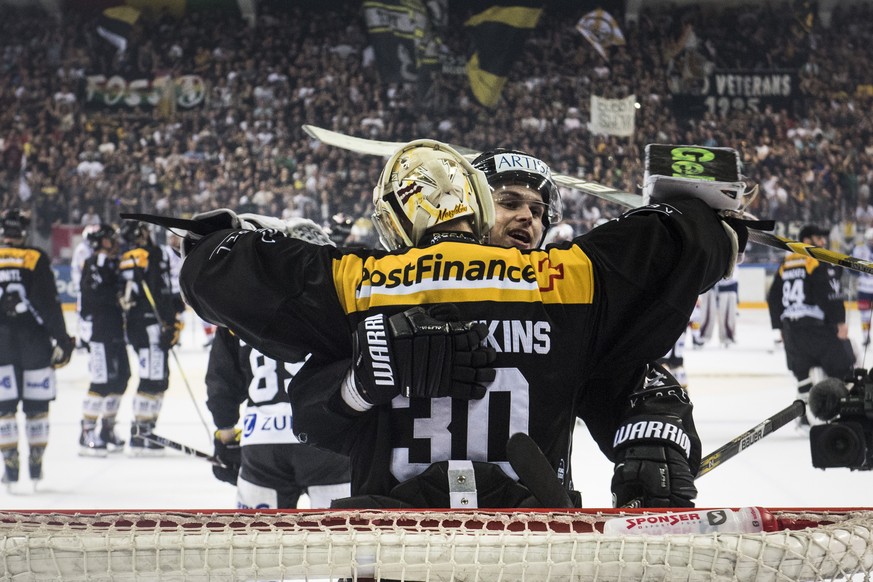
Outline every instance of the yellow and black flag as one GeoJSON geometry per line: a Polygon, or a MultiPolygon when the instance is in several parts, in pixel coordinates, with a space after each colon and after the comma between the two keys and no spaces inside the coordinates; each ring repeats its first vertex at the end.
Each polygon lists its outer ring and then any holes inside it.
{"type": "Polygon", "coordinates": [[[125,52],[128,44],[132,35],[133,29],[140,17],[141,12],[132,6],[122,5],[105,9],[99,17],[97,29],[97,33],[117,48],[119,53],[125,52]]]}
{"type": "Polygon", "coordinates": [[[497,104],[503,87],[515,61],[521,52],[528,34],[535,29],[543,10],[544,0],[498,0],[469,18],[464,24],[472,41],[472,53],[467,62],[466,69],[473,95],[484,106],[493,107],[497,104]]]}

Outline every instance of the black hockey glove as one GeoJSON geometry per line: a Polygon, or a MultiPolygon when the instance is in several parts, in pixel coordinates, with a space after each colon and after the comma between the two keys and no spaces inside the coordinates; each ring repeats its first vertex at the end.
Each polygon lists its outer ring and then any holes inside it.
{"type": "Polygon", "coordinates": [[[224,466],[214,464],[212,470],[215,477],[219,480],[236,485],[241,464],[241,449],[240,445],[241,429],[234,429],[234,439],[226,443],[223,442],[220,435],[221,431],[217,430],[214,437],[214,458],[224,466]]]}
{"type": "Polygon", "coordinates": [[[614,507],[693,507],[697,492],[694,482],[695,476],[689,464],[690,440],[682,427],[681,421],[674,417],[645,416],[631,418],[620,427],[616,434],[616,462],[611,486],[614,507]]]}
{"type": "Polygon", "coordinates": [[[374,405],[386,404],[399,394],[407,397],[481,399],[486,393],[486,384],[494,380],[496,372],[490,365],[496,358],[495,349],[480,345],[488,334],[488,327],[481,323],[457,321],[457,307],[442,304],[426,311],[423,307],[415,307],[390,317],[381,314],[368,317],[359,324],[355,335],[353,371],[354,386],[346,391],[354,399],[360,398],[356,405],[347,401],[354,409],[365,410],[374,405]]]}
{"type": "Polygon", "coordinates": [[[177,320],[171,324],[166,324],[162,327],[159,342],[161,349],[168,351],[178,344],[180,339],[180,335],[184,325],[182,321],[177,320]]]}
{"type": "Polygon", "coordinates": [[[55,340],[55,344],[52,351],[50,363],[51,367],[55,369],[61,368],[65,366],[70,362],[75,345],[75,339],[69,336],[65,336],[55,340]]]}

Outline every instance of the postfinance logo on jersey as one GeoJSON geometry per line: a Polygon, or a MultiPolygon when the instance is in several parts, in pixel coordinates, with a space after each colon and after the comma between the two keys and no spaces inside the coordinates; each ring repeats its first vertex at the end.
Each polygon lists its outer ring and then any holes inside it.
{"type": "Polygon", "coordinates": [[[584,304],[592,302],[594,289],[591,261],[578,246],[565,250],[536,251],[526,254],[513,249],[453,242],[445,242],[430,247],[411,249],[402,254],[390,254],[380,258],[346,255],[334,261],[333,268],[336,291],[347,313],[366,310],[372,307],[442,302],[469,302],[486,301],[509,302],[539,302],[549,304],[584,304]]]}

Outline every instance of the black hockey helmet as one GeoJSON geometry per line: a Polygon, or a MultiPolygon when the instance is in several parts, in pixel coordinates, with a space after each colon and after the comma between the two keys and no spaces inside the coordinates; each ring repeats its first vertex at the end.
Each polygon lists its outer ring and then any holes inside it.
{"type": "Polygon", "coordinates": [[[114,226],[110,224],[100,224],[86,229],[85,238],[91,247],[96,250],[100,248],[102,240],[107,239],[115,239],[117,232],[114,226]]]}
{"type": "Polygon", "coordinates": [[[27,229],[29,227],[30,221],[29,215],[17,208],[11,208],[4,211],[0,217],[0,237],[11,239],[22,239],[26,237],[27,229]]]}
{"type": "Polygon", "coordinates": [[[472,162],[473,167],[484,172],[494,194],[498,194],[500,188],[514,184],[521,184],[539,192],[548,209],[543,214],[544,231],[561,220],[563,210],[560,192],[552,177],[549,167],[544,161],[520,151],[502,148],[496,148],[479,154],[472,162]]]}
{"type": "Polygon", "coordinates": [[[138,244],[144,239],[149,239],[150,235],[149,234],[148,226],[144,223],[134,220],[126,220],[122,222],[119,232],[121,239],[128,244],[133,245],[138,244]]]}

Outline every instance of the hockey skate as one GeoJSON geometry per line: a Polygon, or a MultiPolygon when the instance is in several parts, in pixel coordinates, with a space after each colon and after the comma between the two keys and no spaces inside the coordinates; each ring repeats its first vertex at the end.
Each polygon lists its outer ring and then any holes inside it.
{"type": "Polygon", "coordinates": [[[131,436],[129,446],[129,454],[134,457],[151,456],[160,456],[164,455],[165,451],[164,447],[145,438],[139,435],[147,434],[151,434],[155,426],[155,422],[143,421],[136,421],[131,426],[131,436]]]}
{"type": "Polygon", "coordinates": [[[12,493],[12,486],[17,483],[19,479],[19,473],[20,463],[18,450],[13,448],[3,450],[4,468],[4,473],[0,481],[6,485],[9,492],[12,493]]]}
{"type": "Polygon", "coordinates": [[[37,482],[42,480],[42,464],[45,450],[45,446],[31,446],[29,457],[29,475],[35,486],[37,482]]]}
{"type": "Polygon", "coordinates": [[[79,441],[80,447],[79,456],[105,457],[107,454],[107,446],[98,433],[96,427],[96,421],[90,421],[82,420],[82,431],[79,441]]]}
{"type": "Polygon", "coordinates": [[[105,418],[102,422],[99,437],[105,444],[108,453],[118,453],[123,451],[125,443],[125,441],[118,436],[115,431],[115,422],[108,422],[105,418]]]}

